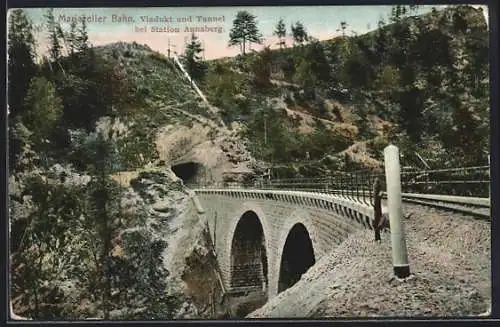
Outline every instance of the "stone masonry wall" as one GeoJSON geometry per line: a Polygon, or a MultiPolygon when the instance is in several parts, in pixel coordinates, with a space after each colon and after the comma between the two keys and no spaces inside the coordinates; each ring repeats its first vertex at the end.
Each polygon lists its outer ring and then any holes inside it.
{"type": "MultiPolygon", "coordinates": [[[[342,242],[353,231],[360,228],[372,228],[370,207],[339,200],[334,201],[322,194],[302,194],[302,192],[292,192],[281,194],[271,194],[258,191],[263,194],[227,190],[216,192],[197,192],[197,196],[205,212],[212,235],[215,239],[215,248],[226,286],[229,291],[232,287],[244,286],[239,282],[231,286],[231,252],[232,242],[237,223],[246,211],[253,211],[258,217],[263,227],[267,253],[269,280],[268,296],[271,297],[277,294],[280,263],[284,245],[289,232],[295,224],[301,223],[306,227],[312,242],[315,256],[317,261],[329,250],[342,242]]],[[[244,278],[255,279],[261,266],[249,263],[247,267],[253,267],[254,271],[247,272],[244,278]]],[[[236,271],[240,271],[244,267],[240,265],[236,271]]],[[[250,258],[258,258],[255,254],[250,258]]]]}

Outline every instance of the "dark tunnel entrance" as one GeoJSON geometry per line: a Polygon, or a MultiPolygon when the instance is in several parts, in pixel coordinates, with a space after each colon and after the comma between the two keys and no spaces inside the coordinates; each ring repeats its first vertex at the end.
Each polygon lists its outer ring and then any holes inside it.
{"type": "Polygon", "coordinates": [[[171,167],[172,171],[183,181],[184,185],[195,184],[199,181],[199,176],[202,170],[202,165],[194,162],[186,162],[188,163],[183,163],[175,165],[171,167]]]}
{"type": "Polygon", "coordinates": [[[311,239],[307,230],[303,224],[296,224],[290,231],[286,239],[281,260],[278,287],[278,293],[282,292],[295,284],[301,277],[315,262],[314,252],[311,239]]]}
{"type": "Polygon", "coordinates": [[[268,273],[267,256],[265,244],[265,239],[262,225],[257,215],[251,211],[247,211],[240,219],[236,227],[232,241],[231,254],[231,267],[232,273],[231,282],[231,286],[235,288],[241,287],[250,288],[264,291],[267,295],[268,279],[268,273]]]}

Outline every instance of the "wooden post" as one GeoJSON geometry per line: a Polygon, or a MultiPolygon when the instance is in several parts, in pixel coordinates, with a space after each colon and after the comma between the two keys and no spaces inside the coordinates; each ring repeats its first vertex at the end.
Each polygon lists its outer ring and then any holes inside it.
{"type": "Polygon", "coordinates": [[[380,195],[381,191],[381,187],[379,178],[377,177],[374,182],[373,188],[374,198],[374,223],[375,241],[381,241],[380,231],[381,227],[381,218],[382,214],[381,203],[381,197],[380,195]]]}
{"type": "Polygon", "coordinates": [[[387,198],[389,214],[393,263],[394,273],[398,278],[405,278],[409,276],[410,272],[402,218],[403,217],[402,206],[401,183],[400,172],[399,149],[393,145],[389,145],[384,150],[384,158],[387,192],[387,198]]]}

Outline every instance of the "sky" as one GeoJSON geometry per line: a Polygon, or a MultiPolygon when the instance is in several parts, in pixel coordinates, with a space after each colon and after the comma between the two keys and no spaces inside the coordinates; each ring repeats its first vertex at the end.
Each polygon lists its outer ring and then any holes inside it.
{"type": "MultiPolygon", "coordinates": [[[[119,41],[147,44],[152,49],[166,54],[169,42],[172,52],[182,53],[186,42],[191,36],[191,28],[202,28],[206,30],[194,33],[199,37],[205,49],[205,60],[237,55],[240,51],[238,46],[228,47],[229,33],[237,11],[245,10],[256,16],[258,27],[264,38],[263,45],[251,45],[252,50],[260,50],[265,46],[276,47],[277,38],[272,35],[279,18],[283,18],[289,33],[291,23],[299,21],[303,23],[309,35],[321,40],[330,39],[340,35],[339,27],[342,20],[348,23],[347,33],[362,34],[375,29],[380,18],[386,21],[391,11],[391,6],[291,6],[287,7],[183,7],[123,8],[55,8],[54,15],[65,31],[69,29],[69,20],[75,17],[86,16],[90,43],[97,46],[119,41]],[[168,22],[147,22],[146,17],[154,19],[157,15],[168,22]]],[[[46,53],[48,48],[46,30],[44,26],[46,8],[25,8],[25,12],[32,21],[36,31],[35,35],[38,45],[38,53],[46,53]]],[[[429,12],[433,6],[421,6],[418,13],[429,12]]],[[[292,45],[291,37],[287,37],[287,44],[292,45]]],[[[434,6],[440,9],[446,6],[434,6]]],[[[483,10],[487,16],[486,8],[483,10]]]]}

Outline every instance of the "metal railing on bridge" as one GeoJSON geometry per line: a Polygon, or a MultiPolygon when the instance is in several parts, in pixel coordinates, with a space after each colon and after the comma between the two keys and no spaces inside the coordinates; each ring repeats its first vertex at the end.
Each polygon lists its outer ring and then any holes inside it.
{"type": "Polygon", "coordinates": [[[231,182],[206,185],[196,184],[198,185],[186,185],[192,188],[214,188],[237,189],[259,189],[301,191],[306,191],[333,194],[336,194],[347,199],[364,203],[368,205],[373,205],[374,192],[373,188],[375,182],[378,178],[381,190],[385,190],[385,178],[384,172],[372,170],[371,171],[353,172],[336,172],[330,176],[319,178],[296,178],[269,180],[256,180],[244,183],[240,182],[231,182]]]}
{"type": "MultiPolygon", "coordinates": [[[[490,166],[477,166],[429,170],[420,170],[408,168],[402,169],[400,174],[402,195],[404,200],[411,202],[437,206],[473,214],[479,214],[485,217],[489,216],[490,172],[490,166]],[[469,208],[464,210],[464,206],[469,208]]],[[[243,183],[224,183],[208,185],[190,185],[194,188],[215,188],[258,189],[304,191],[333,194],[349,200],[375,207],[376,201],[376,194],[383,198],[386,196],[386,185],[385,170],[375,169],[347,172],[334,172],[328,176],[317,178],[295,178],[268,180],[263,179],[250,181],[243,183]]]]}
{"type": "Polygon", "coordinates": [[[490,166],[476,166],[474,167],[468,167],[428,170],[415,170],[409,169],[401,171],[401,179],[403,191],[409,193],[434,194],[441,194],[458,196],[477,197],[489,197],[491,180],[490,175],[490,166]]]}

